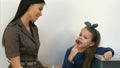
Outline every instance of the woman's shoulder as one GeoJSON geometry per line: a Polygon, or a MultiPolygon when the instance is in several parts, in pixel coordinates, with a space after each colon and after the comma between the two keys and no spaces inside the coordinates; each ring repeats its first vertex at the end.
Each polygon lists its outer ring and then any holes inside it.
{"type": "Polygon", "coordinates": [[[19,31],[19,25],[18,27],[19,23],[19,20],[18,19],[8,24],[5,30],[5,33],[17,33],[15,32],[19,31]]]}
{"type": "Polygon", "coordinates": [[[21,20],[20,19],[16,19],[16,20],[9,23],[6,28],[8,28],[8,30],[11,29],[17,29],[18,26],[22,25],[21,20]]]}
{"type": "Polygon", "coordinates": [[[17,20],[11,21],[8,25],[9,27],[12,26],[10,27],[14,26],[19,25],[22,21],[19,19],[15,19],[17,20]]]}

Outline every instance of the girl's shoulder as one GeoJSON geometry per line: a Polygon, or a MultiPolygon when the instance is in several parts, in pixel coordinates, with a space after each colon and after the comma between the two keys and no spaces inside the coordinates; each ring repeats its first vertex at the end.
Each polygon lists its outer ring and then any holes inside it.
{"type": "Polygon", "coordinates": [[[71,51],[74,46],[72,46],[68,48],[67,51],[71,51]]]}

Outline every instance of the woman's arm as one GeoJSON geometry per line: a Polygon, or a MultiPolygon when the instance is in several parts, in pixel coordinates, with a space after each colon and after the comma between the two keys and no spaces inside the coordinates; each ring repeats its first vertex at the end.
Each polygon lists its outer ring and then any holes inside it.
{"type": "Polygon", "coordinates": [[[20,57],[18,56],[16,57],[10,58],[10,61],[12,68],[23,68],[21,65],[20,61],[20,57]]]}

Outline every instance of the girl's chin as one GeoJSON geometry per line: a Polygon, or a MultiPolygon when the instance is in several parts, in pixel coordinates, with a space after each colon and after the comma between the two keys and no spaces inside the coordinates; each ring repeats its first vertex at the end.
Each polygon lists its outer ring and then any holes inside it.
{"type": "Polygon", "coordinates": [[[77,47],[80,48],[82,46],[78,44],[77,43],[77,47]]]}

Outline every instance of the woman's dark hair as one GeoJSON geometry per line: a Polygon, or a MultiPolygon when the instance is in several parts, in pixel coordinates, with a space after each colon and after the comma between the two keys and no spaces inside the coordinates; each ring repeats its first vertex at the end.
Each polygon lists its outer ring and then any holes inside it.
{"type": "Polygon", "coordinates": [[[93,60],[93,59],[95,55],[96,50],[99,45],[101,37],[99,31],[98,31],[95,29],[90,27],[86,27],[84,28],[91,32],[93,37],[92,38],[93,43],[94,41],[94,45],[90,47],[87,49],[86,48],[84,61],[82,67],[83,68],[91,68],[91,67],[93,60]]]}
{"type": "Polygon", "coordinates": [[[12,22],[24,15],[25,13],[28,9],[31,4],[40,3],[44,3],[45,5],[45,1],[43,0],[21,0],[20,4],[19,5],[18,9],[15,16],[11,21],[12,22]]]}
{"type": "MultiPolygon", "coordinates": [[[[43,0],[21,0],[21,1],[19,5],[18,9],[15,16],[11,21],[10,23],[11,23],[17,19],[23,16],[28,9],[31,4],[41,3],[45,4],[45,1],[43,0]]],[[[4,37],[2,40],[3,48],[4,46],[4,37]]],[[[34,24],[34,23],[33,22],[33,24],[34,24]]],[[[5,30],[6,30],[6,29],[5,28],[5,30]]],[[[5,31],[4,30],[4,32],[5,32],[5,31]]]]}

